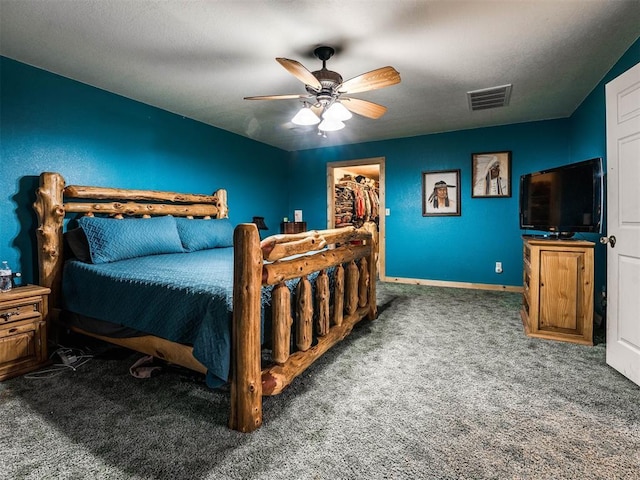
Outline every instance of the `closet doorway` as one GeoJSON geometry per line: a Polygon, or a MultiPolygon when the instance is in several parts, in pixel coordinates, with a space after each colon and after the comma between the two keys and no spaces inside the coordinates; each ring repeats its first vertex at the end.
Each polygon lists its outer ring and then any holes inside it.
{"type": "Polygon", "coordinates": [[[327,228],[337,228],[349,226],[360,226],[365,220],[373,220],[378,226],[379,237],[378,242],[378,275],[380,279],[385,279],[385,157],[363,159],[334,162],[327,163],[327,228]]]}

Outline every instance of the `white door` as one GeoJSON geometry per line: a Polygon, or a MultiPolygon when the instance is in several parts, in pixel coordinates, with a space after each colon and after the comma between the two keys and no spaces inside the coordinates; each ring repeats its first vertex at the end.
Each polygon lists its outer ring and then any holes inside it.
{"type": "Polygon", "coordinates": [[[608,216],[607,287],[608,291],[607,314],[606,362],[635,383],[640,385],[640,63],[606,85],[607,137],[607,208],[608,216]]]}

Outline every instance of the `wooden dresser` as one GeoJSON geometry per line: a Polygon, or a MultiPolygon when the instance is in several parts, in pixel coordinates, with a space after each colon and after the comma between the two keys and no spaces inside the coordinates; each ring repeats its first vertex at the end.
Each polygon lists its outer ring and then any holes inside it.
{"type": "Polygon", "coordinates": [[[50,289],[33,285],[28,285],[15,288],[7,292],[0,293],[0,381],[32,371],[47,363],[47,331],[48,297],[50,289]]]}
{"type": "Polygon", "coordinates": [[[555,240],[524,238],[523,249],[523,299],[521,315],[525,331],[528,336],[593,345],[594,252],[594,243],[580,240],[555,240]]]}

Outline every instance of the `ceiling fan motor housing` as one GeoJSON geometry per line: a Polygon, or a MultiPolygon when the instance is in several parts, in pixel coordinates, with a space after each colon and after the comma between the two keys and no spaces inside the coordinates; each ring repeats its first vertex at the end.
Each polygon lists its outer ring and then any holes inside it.
{"type": "Polygon", "coordinates": [[[342,84],[342,76],[336,72],[324,68],[320,70],[312,72],[312,73],[318,80],[322,86],[321,90],[319,91],[308,86],[306,88],[309,93],[316,96],[319,103],[323,105],[330,103],[333,98],[337,98],[338,94],[336,88],[342,84]]]}
{"type": "Polygon", "coordinates": [[[306,88],[309,93],[316,96],[318,103],[325,107],[339,97],[337,87],[343,83],[343,79],[341,75],[334,71],[326,69],[326,61],[332,57],[335,51],[332,47],[326,46],[319,46],[314,51],[314,55],[324,63],[321,69],[311,73],[318,79],[322,87],[320,91],[308,86],[306,88]]]}

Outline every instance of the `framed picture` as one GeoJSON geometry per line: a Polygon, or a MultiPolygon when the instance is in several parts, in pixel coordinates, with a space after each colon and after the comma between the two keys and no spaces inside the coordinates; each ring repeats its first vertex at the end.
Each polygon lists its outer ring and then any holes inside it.
{"type": "Polygon", "coordinates": [[[511,151],[505,151],[501,152],[472,153],[472,198],[503,197],[511,197],[512,193],[511,182],[511,151]]]}
{"type": "Polygon", "coordinates": [[[460,195],[460,169],[457,170],[432,171],[422,172],[422,194],[423,216],[461,216],[460,195]]]}

